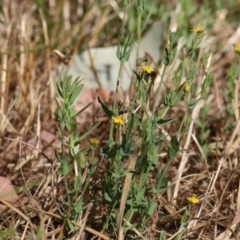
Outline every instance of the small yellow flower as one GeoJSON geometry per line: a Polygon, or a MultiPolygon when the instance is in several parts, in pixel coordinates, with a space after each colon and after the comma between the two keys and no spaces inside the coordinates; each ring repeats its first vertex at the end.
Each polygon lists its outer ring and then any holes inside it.
{"type": "Polygon", "coordinates": [[[190,91],[190,87],[188,83],[184,83],[184,84],[183,88],[185,93],[191,92],[190,91]]]}
{"type": "Polygon", "coordinates": [[[194,204],[198,204],[199,202],[199,200],[195,194],[193,194],[192,197],[188,197],[187,199],[190,203],[194,204]]]}
{"type": "Polygon", "coordinates": [[[124,125],[124,122],[122,116],[113,116],[112,119],[114,122],[114,123],[122,125],[124,125]]]}
{"type": "Polygon", "coordinates": [[[143,65],[141,68],[146,72],[150,74],[155,70],[148,65],[143,65]]]}
{"type": "Polygon", "coordinates": [[[240,53],[240,43],[238,43],[237,45],[236,43],[234,50],[236,53],[240,53]]]}
{"type": "Polygon", "coordinates": [[[197,33],[202,33],[204,30],[200,24],[199,24],[193,29],[189,31],[197,33]]]}
{"type": "Polygon", "coordinates": [[[89,141],[91,145],[97,146],[100,142],[97,138],[90,138],[89,141]]]}

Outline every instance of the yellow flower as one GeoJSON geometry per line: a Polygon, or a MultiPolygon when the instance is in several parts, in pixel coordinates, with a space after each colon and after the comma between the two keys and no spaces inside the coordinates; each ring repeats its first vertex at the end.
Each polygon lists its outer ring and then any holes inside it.
{"type": "Polygon", "coordinates": [[[184,83],[184,84],[183,88],[185,93],[191,92],[190,91],[190,87],[188,83],[184,83]]]}
{"type": "Polygon", "coordinates": [[[197,33],[202,33],[204,30],[200,24],[199,24],[193,29],[189,31],[197,33]]]}
{"type": "Polygon", "coordinates": [[[141,68],[146,72],[150,74],[155,70],[148,65],[143,65],[141,68]]]}
{"type": "Polygon", "coordinates": [[[193,194],[192,197],[188,197],[187,199],[190,203],[194,204],[198,204],[199,202],[199,200],[195,194],[193,194]]]}
{"type": "Polygon", "coordinates": [[[234,50],[236,53],[240,53],[240,43],[238,43],[237,45],[236,43],[234,50]]]}
{"type": "Polygon", "coordinates": [[[124,122],[122,116],[113,116],[112,119],[114,122],[114,123],[122,125],[124,125],[124,122]]]}
{"type": "Polygon", "coordinates": [[[90,138],[89,141],[91,145],[97,146],[100,142],[97,138],[90,138]]]}

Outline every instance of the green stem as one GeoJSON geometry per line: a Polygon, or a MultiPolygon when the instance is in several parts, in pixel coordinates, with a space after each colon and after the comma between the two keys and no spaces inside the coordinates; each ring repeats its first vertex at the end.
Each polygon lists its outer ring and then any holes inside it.
{"type": "Polygon", "coordinates": [[[159,99],[160,90],[162,85],[165,74],[166,73],[167,65],[164,65],[164,67],[161,77],[159,85],[157,91],[155,100],[152,113],[153,113],[152,118],[154,118],[155,114],[155,112],[159,99]]]}
{"type": "MultiPolygon", "coordinates": [[[[188,116],[188,107],[186,107],[186,108],[183,119],[181,123],[180,127],[177,134],[178,138],[177,136],[178,140],[180,139],[180,134],[182,130],[183,126],[183,125],[186,121],[188,116]]],[[[189,94],[188,99],[186,102],[186,105],[190,100],[190,93],[189,92],[188,96],[189,94]]]]}
{"type": "MultiPolygon", "coordinates": [[[[122,70],[123,63],[121,60],[120,65],[118,75],[117,81],[116,88],[115,92],[114,97],[113,112],[115,113],[116,109],[116,105],[117,101],[118,91],[120,79],[121,70],[122,70]]],[[[114,124],[112,118],[111,120],[110,131],[108,145],[109,143],[109,147],[111,148],[113,141],[113,128],[114,124]]]]}
{"type": "Polygon", "coordinates": [[[107,218],[104,224],[102,232],[103,230],[103,233],[106,229],[108,225],[111,215],[113,208],[114,210],[117,202],[116,200],[115,202],[112,206],[110,211],[107,215],[107,218]]]}
{"type": "Polygon", "coordinates": [[[137,52],[137,59],[139,56],[139,49],[141,37],[141,32],[142,18],[142,12],[140,12],[138,16],[137,23],[137,41],[138,45],[137,52]]]}

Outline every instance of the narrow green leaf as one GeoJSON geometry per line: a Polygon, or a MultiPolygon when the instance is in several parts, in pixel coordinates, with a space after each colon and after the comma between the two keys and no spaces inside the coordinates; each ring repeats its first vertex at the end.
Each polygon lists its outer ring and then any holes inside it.
{"type": "Polygon", "coordinates": [[[92,102],[91,102],[88,104],[83,108],[75,114],[74,115],[73,117],[76,117],[80,114],[92,104],[92,102]]]}
{"type": "Polygon", "coordinates": [[[198,99],[192,102],[188,103],[187,107],[190,109],[194,108],[201,99],[202,98],[198,99]]]}
{"type": "Polygon", "coordinates": [[[153,215],[158,204],[154,201],[155,202],[151,202],[150,205],[150,206],[147,212],[148,216],[151,216],[149,217],[153,216],[153,215]]]}
{"type": "MultiPolygon", "coordinates": [[[[71,84],[70,89],[71,92],[80,85],[81,85],[81,82],[80,77],[77,77],[77,78],[73,80],[71,84]]],[[[72,80],[72,77],[71,78],[72,80]]]]}
{"type": "Polygon", "coordinates": [[[165,172],[161,169],[159,169],[159,170],[155,177],[156,179],[156,181],[159,187],[161,188],[167,185],[167,181],[169,180],[165,177],[165,172]]]}
{"type": "Polygon", "coordinates": [[[98,123],[97,123],[94,125],[86,132],[80,137],[79,136],[79,141],[80,141],[86,137],[88,135],[95,129],[97,128],[100,123],[99,121],[98,123]]]}
{"type": "Polygon", "coordinates": [[[121,43],[119,43],[117,47],[117,50],[116,55],[119,60],[121,60],[122,57],[121,52],[121,43]]]}
{"type": "Polygon", "coordinates": [[[177,154],[179,150],[179,143],[176,136],[175,136],[173,137],[172,137],[170,145],[168,148],[168,156],[170,160],[174,159],[177,154]]]}
{"type": "Polygon", "coordinates": [[[75,176],[74,179],[74,189],[77,191],[79,191],[81,187],[82,183],[81,177],[79,176],[75,176]]]}
{"type": "Polygon", "coordinates": [[[79,214],[83,209],[83,200],[81,196],[76,202],[74,208],[75,212],[79,214]]]}
{"type": "Polygon", "coordinates": [[[76,229],[74,225],[73,225],[69,219],[67,219],[68,226],[73,233],[76,229]]]}
{"type": "Polygon", "coordinates": [[[142,187],[141,190],[140,188],[136,195],[136,201],[139,202],[143,199],[146,189],[146,187],[142,187]]]}
{"type": "Polygon", "coordinates": [[[161,232],[160,239],[158,240],[166,240],[167,238],[166,232],[162,230],[161,232]]]}
{"type": "Polygon", "coordinates": [[[183,91],[179,90],[175,91],[171,91],[170,93],[164,94],[164,106],[167,107],[167,106],[171,107],[173,106],[180,101],[184,93],[183,91]]]}
{"type": "Polygon", "coordinates": [[[112,202],[112,200],[107,192],[105,192],[104,195],[105,200],[109,202],[112,202]]]}
{"type": "Polygon", "coordinates": [[[202,64],[206,64],[209,57],[210,57],[211,53],[209,50],[207,53],[204,53],[200,60],[202,64]]]}
{"type": "Polygon", "coordinates": [[[135,224],[130,224],[132,225],[128,226],[127,230],[129,231],[137,227],[138,224],[137,223],[133,223],[135,224]]]}
{"type": "Polygon", "coordinates": [[[54,151],[56,159],[60,162],[61,162],[61,158],[58,152],[56,150],[54,151]]]}
{"type": "Polygon", "coordinates": [[[195,66],[191,68],[187,76],[187,82],[191,82],[196,75],[197,67],[195,66]]]}
{"type": "Polygon", "coordinates": [[[61,107],[55,95],[54,98],[59,109],[60,107],[61,109],[61,107]]]}
{"type": "Polygon", "coordinates": [[[56,112],[56,114],[57,118],[60,123],[64,123],[64,113],[63,112],[59,107],[56,112]]]}
{"type": "Polygon", "coordinates": [[[74,133],[75,131],[76,133],[77,127],[77,123],[76,119],[77,118],[71,117],[66,124],[66,126],[70,134],[74,133]]]}
{"type": "Polygon", "coordinates": [[[65,176],[69,173],[70,169],[69,171],[68,161],[65,155],[60,159],[60,161],[62,165],[62,174],[65,176]]]}
{"type": "Polygon", "coordinates": [[[86,157],[83,152],[79,152],[78,157],[78,164],[81,169],[84,169],[86,166],[86,159],[87,161],[86,157]]]}
{"type": "Polygon", "coordinates": [[[56,92],[59,97],[63,98],[63,94],[58,84],[57,83],[55,77],[53,80],[53,85],[56,92]]]}
{"type": "Polygon", "coordinates": [[[212,81],[214,76],[212,73],[208,73],[210,74],[207,74],[205,79],[204,82],[203,82],[201,87],[203,92],[205,92],[207,88],[208,88],[212,81]]]}
{"type": "Polygon", "coordinates": [[[81,92],[83,88],[83,85],[81,85],[79,86],[74,89],[74,92],[70,95],[70,99],[69,100],[71,105],[75,103],[79,97],[81,92]]]}
{"type": "Polygon", "coordinates": [[[125,62],[128,61],[133,48],[133,45],[131,45],[127,51],[123,54],[121,60],[120,58],[121,62],[125,62]]]}
{"type": "Polygon", "coordinates": [[[177,119],[179,117],[173,117],[173,118],[159,119],[157,122],[157,124],[162,125],[166,124],[173,121],[177,119]]]}
{"type": "Polygon", "coordinates": [[[99,96],[98,97],[98,101],[101,105],[104,112],[110,117],[114,116],[115,115],[117,114],[113,114],[115,113],[103,102],[99,96]]]}

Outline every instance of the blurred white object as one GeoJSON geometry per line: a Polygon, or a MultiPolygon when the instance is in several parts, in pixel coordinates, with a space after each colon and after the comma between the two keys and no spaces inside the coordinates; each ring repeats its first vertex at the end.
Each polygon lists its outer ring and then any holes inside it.
{"type": "MultiPolygon", "coordinates": [[[[85,87],[94,88],[99,88],[99,85],[96,79],[96,73],[102,88],[107,89],[114,91],[116,89],[116,85],[120,64],[120,62],[116,56],[117,46],[111,46],[113,47],[96,48],[92,48],[72,57],[69,67],[68,74],[72,75],[74,79],[77,77],[83,78],[83,82],[85,87]],[[94,66],[95,74],[91,67],[91,60],[92,58],[92,65],[94,66]]],[[[139,50],[139,57],[144,57],[146,51],[156,63],[160,60],[160,48],[162,41],[163,23],[157,20],[147,32],[140,43],[139,50]]],[[[131,81],[131,77],[135,68],[136,62],[137,48],[136,43],[132,51],[130,56],[129,61],[124,63],[120,78],[120,86],[123,90],[127,90],[129,88],[131,81]]],[[[56,69],[61,69],[63,65],[59,65],[56,69]]]]}

